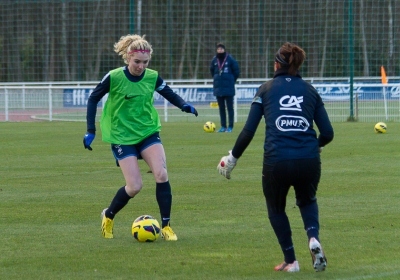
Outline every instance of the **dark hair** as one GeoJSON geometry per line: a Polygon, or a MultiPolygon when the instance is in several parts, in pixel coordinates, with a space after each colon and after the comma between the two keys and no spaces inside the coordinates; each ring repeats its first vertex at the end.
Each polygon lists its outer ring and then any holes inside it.
{"type": "Polygon", "coordinates": [[[216,46],[216,48],[219,48],[220,47],[224,49],[225,50],[226,49],[224,44],[222,43],[217,43],[216,46]]]}
{"type": "Polygon", "coordinates": [[[286,42],[280,47],[275,56],[275,61],[280,64],[282,68],[288,68],[288,73],[291,75],[296,75],[298,70],[304,61],[306,57],[306,54],[304,50],[300,47],[295,44],[288,42],[286,42]]]}

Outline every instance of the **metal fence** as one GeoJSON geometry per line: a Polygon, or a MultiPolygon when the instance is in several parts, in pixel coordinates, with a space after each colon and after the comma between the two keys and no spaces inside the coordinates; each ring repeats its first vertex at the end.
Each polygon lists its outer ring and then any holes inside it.
{"type": "MultiPolygon", "coordinates": [[[[97,82],[60,82],[56,83],[0,83],[0,121],[27,121],[40,120],[53,121],[57,120],[64,121],[85,121],[87,100],[97,82]]],[[[359,121],[366,122],[391,121],[400,122],[400,77],[389,77],[390,82],[386,85],[382,84],[380,78],[372,79],[357,78],[350,87],[349,78],[325,79],[314,78],[306,80],[312,83],[322,97],[332,122],[343,122],[348,120],[350,116],[359,121]]],[[[219,116],[212,90],[212,80],[172,80],[167,82],[173,90],[185,100],[195,105],[199,113],[199,118],[189,118],[187,114],[183,114],[155,92],[154,99],[155,105],[163,122],[205,122],[211,120],[218,123],[219,116]]],[[[235,121],[242,122],[246,120],[252,99],[258,88],[265,80],[253,79],[240,79],[236,85],[235,108],[235,121]]],[[[100,117],[104,100],[98,104],[98,117],[100,117]]]]}

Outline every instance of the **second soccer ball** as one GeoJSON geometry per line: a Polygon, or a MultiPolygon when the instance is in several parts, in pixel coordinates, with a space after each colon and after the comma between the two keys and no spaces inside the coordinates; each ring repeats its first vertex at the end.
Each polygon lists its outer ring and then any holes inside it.
{"type": "Polygon", "coordinates": [[[216,128],[215,122],[214,124],[212,121],[207,121],[204,125],[203,127],[204,131],[210,133],[215,132],[216,128]]]}
{"type": "Polygon", "coordinates": [[[374,129],[375,133],[382,134],[387,132],[387,126],[386,124],[382,122],[378,122],[374,127],[374,129]]]}

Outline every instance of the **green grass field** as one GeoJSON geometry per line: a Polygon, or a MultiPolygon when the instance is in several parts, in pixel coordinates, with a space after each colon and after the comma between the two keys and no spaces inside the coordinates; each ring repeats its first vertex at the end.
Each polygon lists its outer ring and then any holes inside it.
{"type": "Polygon", "coordinates": [[[147,166],[141,162],[144,185],[143,191],[119,213],[115,219],[114,240],[102,239],[100,232],[100,213],[110,202],[115,193],[124,183],[120,169],[116,167],[108,144],[103,143],[98,134],[91,153],[83,148],[82,137],[85,131],[85,124],[72,122],[22,122],[17,123],[0,123],[1,154],[0,219],[0,279],[224,279],[394,279],[400,279],[400,224],[399,220],[400,180],[400,123],[388,123],[388,134],[380,135],[373,133],[374,123],[334,123],[335,140],[322,151],[323,172],[318,194],[321,227],[320,238],[328,259],[328,266],[326,272],[316,273],[312,268],[306,237],[292,191],[288,195],[287,212],[291,221],[295,247],[301,271],[294,274],[273,271],[273,267],[283,260],[278,243],[268,220],[261,187],[263,132],[262,126],[235,169],[229,181],[218,174],[216,168],[218,161],[231,149],[243,123],[238,123],[232,134],[204,133],[200,123],[165,123],[161,135],[166,150],[170,181],[173,189],[172,225],[179,238],[177,242],[138,243],[131,237],[131,225],[136,216],[149,213],[159,219],[158,208],[155,199],[155,182],[147,166]]]}

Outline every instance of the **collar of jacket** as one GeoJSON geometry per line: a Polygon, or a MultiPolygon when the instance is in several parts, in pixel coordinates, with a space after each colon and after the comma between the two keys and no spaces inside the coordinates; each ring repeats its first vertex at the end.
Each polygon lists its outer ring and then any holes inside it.
{"type": "MultiPolygon", "coordinates": [[[[278,69],[274,72],[273,78],[275,78],[279,76],[285,75],[289,75],[288,72],[288,68],[286,67],[282,67],[278,69]]],[[[298,71],[295,76],[301,78],[300,74],[299,73],[298,71]]]]}
{"type": "Polygon", "coordinates": [[[222,61],[223,60],[225,59],[225,56],[226,58],[228,54],[225,52],[223,53],[217,53],[216,55],[217,59],[222,61]]]}

